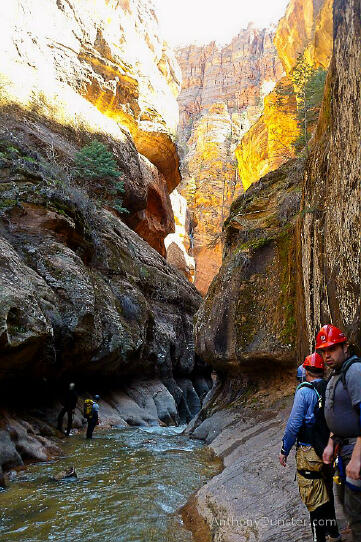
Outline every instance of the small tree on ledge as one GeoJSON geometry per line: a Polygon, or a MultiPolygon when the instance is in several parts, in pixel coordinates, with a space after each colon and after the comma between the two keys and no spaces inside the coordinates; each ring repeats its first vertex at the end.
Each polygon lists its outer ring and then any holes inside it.
{"type": "Polygon", "coordinates": [[[121,194],[125,192],[124,185],[124,181],[115,180],[122,176],[122,172],[118,168],[112,152],[110,152],[104,144],[96,140],[83,147],[75,156],[75,172],[77,176],[89,180],[110,179],[112,184],[110,193],[119,197],[114,201],[113,208],[120,214],[129,212],[123,205],[121,194]]]}

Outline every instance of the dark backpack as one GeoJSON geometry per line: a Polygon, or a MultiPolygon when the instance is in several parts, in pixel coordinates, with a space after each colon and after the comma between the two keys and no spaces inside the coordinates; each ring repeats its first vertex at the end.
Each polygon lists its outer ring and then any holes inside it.
{"type": "Polygon", "coordinates": [[[310,425],[303,424],[298,435],[298,441],[311,444],[320,458],[322,458],[323,452],[327,445],[330,433],[325,418],[324,413],[325,397],[327,382],[322,379],[322,380],[310,382],[303,382],[298,386],[297,391],[303,387],[307,387],[314,390],[317,396],[317,401],[314,410],[314,423],[310,425]]]}

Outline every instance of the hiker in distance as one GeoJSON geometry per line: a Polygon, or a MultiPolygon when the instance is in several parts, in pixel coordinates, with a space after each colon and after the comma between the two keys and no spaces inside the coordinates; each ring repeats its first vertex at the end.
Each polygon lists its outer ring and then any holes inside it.
{"type": "Polygon", "coordinates": [[[352,354],[350,345],[346,336],[341,330],[332,325],[324,325],[316,337],[316,348],[322,355],[323,360],[333,371],[326,390],[325,413],[326,422],[331,432],[328,444],[323,454],[323,459],[326,464],[332,464],[336,456],[337,473],[335,480],[339,485],[341,499],[345,515],[349,522],[354,542],[361,542],[361,385],[361,358],[352,354]]]}
{"type": "Polygon", "coordinates": [[[77,405],[78,395],[75,389],[75,383],[70,383],[68,388],[65,393],[61,401],[63,406],[58,416],[57,427],[60,432],[63,432],[63,419],[65,414],[67,414],[67,429],[65,435],[69,437],[72,427],[73,417],[74,411],[77,405]]]}
{"type": "Polygon", "coordinates": [[[329,541],[340,541],[341,537],[339,533],[335,515],[334,502],[332,490],[332,473],[325,468],[322,459],[322,454],[328,442],[329,432],[324,417],[324,408],[325,392],[327,384],[323,378],[324,374],[324,363],[320,355],[314,353],[306,357],[303,366],[306,372],[305,381],[298,386],[295,395],[293,407],[285,431],[282,448],[279,457],[280,464],[285,467],[291,449],[296,442],[296,455],[297,479],[301,498],[309,512],[314,542],[325,542],[327,532],[330,536],[329,541]]]}
{"type": "Polygon", "coordinates": [[[84,416],[87,421],[87,429],[86,438],[91,440],[95,426],[99,424],[99,406],[98,402],[101,396],[97,395],[94,395],[94,399],[86,399],[84,403],[84,416]]]}

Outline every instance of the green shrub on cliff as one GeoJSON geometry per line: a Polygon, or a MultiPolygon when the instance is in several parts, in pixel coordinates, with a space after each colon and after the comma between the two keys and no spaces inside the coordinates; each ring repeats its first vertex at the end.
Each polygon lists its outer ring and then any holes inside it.
{"type": "Polygon", "coordinates": [[[117,165],[113,155],[104,144],[96,140],[85,146],[76,154],[75,159],[76,172],[78,176],[87,179],[101,179],[109,177],[118,178],[121,174],[117,167],[117,165]]]}
{"type": "Polygon", "coordinates": [[[283,85],[279,86],[276,90],[277,99],[276,103],[278,108],[287,112],[284,100],[285,97],[294,96],[297,103],[297,108],[296,117],[299,129],[299,135],[292,144],[298,155],[304,150],[308,153],[308,144],[318,118],[323,97],[326,76],[327,72],[321,68],[316,69],[312,67],[301,53],[298,58],[295,66],[290,74],[290,84],[283,85]]]}
{"type": "MultiPolygon", "coordinates": [[[[75,172],[77,176],[87,180],[101,180],[106,179],[110,180],[112,185],[109,194],[118,197],[114,201],[112,207],[120,214],[129,212],[123,205],[122,195],[125,191],[124,186],[124,182],[119,180],[122,174],[118,167],[113,155],[104,144],[95,140],[83,147],[75,156],[75,172]]],[[[104,204],[103,200],[101,203],[104,204]]]]}

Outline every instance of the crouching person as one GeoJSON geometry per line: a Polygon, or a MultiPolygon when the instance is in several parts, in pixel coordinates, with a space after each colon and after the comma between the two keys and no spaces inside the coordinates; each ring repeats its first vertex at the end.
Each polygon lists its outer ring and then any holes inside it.
{"type": "Polygon", "coordinates": [[[341,541],[336,521],[332,489],[332,474],[330,470],[325,470],[322,459],[322,455],[328,441],[329,433],[324,416],[325,393],[327,384],[323,378],[324,374],[324,362],[319,354],[315,353],[306,357],[303,365],[306,372],[306,380],[299,385],[296,391],[293,407],[288,421],[283,439],[283,444],[279,458],[280,464],[286,466],[287,458],[295,442],[297,447],[296,452],[297,478],[301,499],[309,511],[314,542],[325,542],[327,532],[330,536],[330,540],[341,541]]]}

